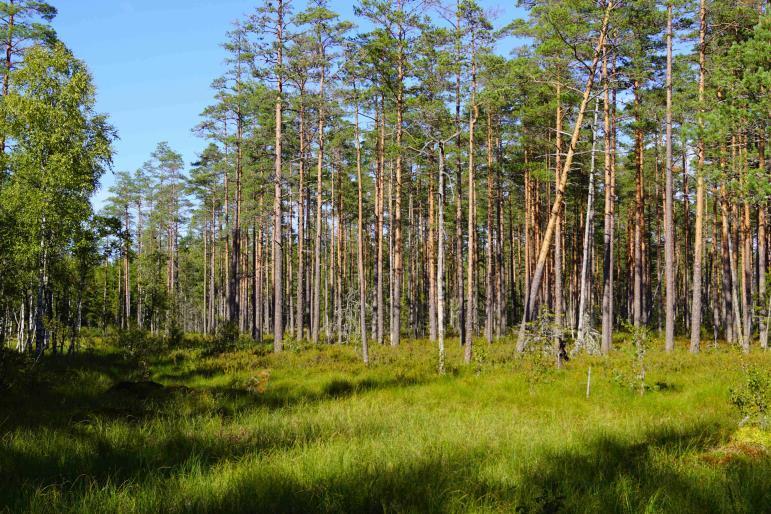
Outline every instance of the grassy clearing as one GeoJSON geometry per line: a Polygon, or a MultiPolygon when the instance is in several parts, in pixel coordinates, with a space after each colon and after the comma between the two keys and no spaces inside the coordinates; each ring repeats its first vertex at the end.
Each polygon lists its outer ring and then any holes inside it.
{"type": "MultiPolygon", "coordinates": [[[[641,397],[630,352],[618,351],[610,358],[583,357],[570,361],[565,370],[554,370],[537,355],[516,359],[512,344],[480,345],[477,362],[467,368],[456,363],[445,377],[435,375],[435,349],[426,341],[410,341],[397,348],[373,347],[373,366],[365,369],[353,347],[294,348],[276,357],[264,346],[250,346],[218,355],[208,355],[200,342],[187,348],[137,356],[104,344],[73,357],[46,360],[26,385],[3,393],[0,403],[0,510],[40,512],[657,512],[768,512],[771,504],[771,462],[764,433],[737,430],[738,414],[728,401],[730,387],[741,381],[746,364],[771,370],[771,354],[757,352],[746,357],[731,348],[708,349],[696,357],[681,349],[670,357],[652,350],[646,357],[646,392],[641,397]],[[587,367],[592,366],[592,396],[585,398],[587,367]]],[[[448,362],[461,363],[461,349],[450,341],[448,362]]]]}

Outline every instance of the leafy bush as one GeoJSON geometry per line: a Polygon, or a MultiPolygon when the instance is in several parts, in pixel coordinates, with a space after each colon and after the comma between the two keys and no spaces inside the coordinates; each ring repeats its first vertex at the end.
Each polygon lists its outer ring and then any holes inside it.
{"type": "Polygon", "coordinates": [[[185,335],[183,331],[176,323],[172,323],[168,331],[168,334],[166,340],[167,346],[172,349],[174,349],[182,347],[185,341],[185,335]]]}
{"type": "Polygon", "coordinates": [[[754,367],[746,367],[741,385],[730,389],[730,401],[739,411],[742,418],[740,425],[756,426],[766,430],[771,429],[771,422],[768,409],[771,392],[771,374],[768,370],[764,370],[754,367]]]}
{"type": "Polygon", "coordinates": [[[155,355],[160,351],[164,349],[165,344],[163,339],[152,334],[148,331],[136,328],[130,328],[130,329],[118,331],[116,339],[117,347],[132,357],[139,359],[144,359],[151,355],[155,355]]]}
{"type": "Polygon", "coordinates": [[[239,340],[240,332],[237,323],[230,321],[219,323],[217,329],[217,333],[215,338],[211,342],[205,353],[207,355],[217,355],[235,350],[239,340]]]}
{"type": "MultiPolygon", "coordinates": [[[[646,355],[651,344],[652,338],[650,330],[644,326],[637,327],[632,324],[626,323],[624,327],[628,330],[631,341],[631,345],[622,346],[622,350],[627,356],[626,362],[616,369],[613,378],[614,382],[623,387],[633,391],[639,391],[640,396],[644,394],[646,390],[650,390],[651,386],[646,381],[646,355]]],[[[657,390],[662,387],[657,386],[657,390]]]]}

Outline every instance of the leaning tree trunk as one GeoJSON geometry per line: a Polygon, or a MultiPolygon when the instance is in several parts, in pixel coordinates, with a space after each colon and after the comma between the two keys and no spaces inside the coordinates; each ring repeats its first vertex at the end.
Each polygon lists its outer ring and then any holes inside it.
{"type": "Polygon", "coordinates": [[[584,116],[594,82],[596,70],[605,41],[608,25],[609,17],[614,5],[611,0],[607,4],[589,72],[570,142],[560,174],[560,178],[546,231],[542,240],[537,262],[530,286],[530,290],[526,302],[517,342],[517,351],[524,351],[526,343],[526,323],[532,319],[532,309],[539,291],[549,250],[552,243],[556,222],[563,199],[569,173],[579,138],[584,116]]]}
{"type": "MultiPolygon", "coordinates": [[[[564,345],[563,332],[564,317],[563,308],[562,251],[562,229],[564,206],[560,205],[555,228],[554,243],[554,319],[555,332],[554,343],[555,358],[557,367],[561,367],[563,362],[564,345]]],[[[561,78],[558,76],[556,90],[557,104],[555,122],[555,188],[559,187],[558,180],[562,157],[562,123],[563,119],[561,97],[561,78]]]]}

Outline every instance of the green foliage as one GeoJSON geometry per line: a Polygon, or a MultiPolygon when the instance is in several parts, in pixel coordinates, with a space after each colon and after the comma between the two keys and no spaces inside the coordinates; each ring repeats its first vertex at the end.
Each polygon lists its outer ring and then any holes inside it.
{"type": "Polygon", "coordinates": [[[736,407],[742,417],[741,425],[757,426],[766,430],[771,430],[771,420],[768,409],[771,402],[771,373],[768,368],[762,369],[753,366],[749,366],[744,368],[741,384],[730,389],[730,403],[736,407]]]}

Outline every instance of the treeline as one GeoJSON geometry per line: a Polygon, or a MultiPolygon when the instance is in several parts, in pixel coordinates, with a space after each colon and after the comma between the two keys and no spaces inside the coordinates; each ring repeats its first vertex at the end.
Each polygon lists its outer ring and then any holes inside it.
{"type": "MultiPolygon", "coordinates": [[[[168,143],[161,143],[140,170],[118,173],[107,205],[99,217],[91,214],[87,200],[109,157],[110,128],[90,111],[91,97],[79,100],[73,128],[59,139],[45,131],[26,147],[27,133],[6,131],[1,184],[3,236],[0,245],[0,333],[21,348],[46,348],[50,334],[68,332],[74,342],[80,325],[219,334],[241,332],[261,341],[267,334],[278,352],[286,338],[315,342],[358,341],[367,360],[367,342],[398,344],[401,337],[430,337],[443,350],[445,335],[458,336],[470,362],[475,337],[491,341],[519,331],[518,349],[545,338],[560,363],[570,348],[608,352],[614,331],[627,325],[660,331],[670,351],[676,335],[689,336],[693,352],[703,340],[725,339],[749,351],[753,343],[768,347],[768,201],[771,191],[766,155],[771,77],[771,19],[765,1],[527,1],[528,18],[499,28],[473,0],[448,5],[407,0],[359,0],[354,23],[342,20],[321,0],[301,6],[278,0],[265,3],[234,24],[226,37],[227,72],[212,83],[214,100],[194,129],[207,143],[190,169],[168,143]],[[35,203],[30,183],[49,179],[49,160],[63,167],[50,202],[35,203]],[[101,126],[102,146],[71,141],[88,122],[101,126]],[[507,39],[521,44],[509,57],[495,50],[507,39]],[[88,185],[64,179],[82,164],[88,185]]],[[[65,50],[44,41],[21,45],[3,75],[10,84],[2,102],[5,124],[33,110],[15,113],[12,98],[31,99],[38,89],[27,84],[35,59],[52,58],[65,50]]],[[[30,1],[29,15],[51,19],[30,1]]],[[[0,4],[0,12],[12,12],[25,3],[0,4]]],[[[3,33],[14,34],[5,15],[3,33]]]]}

